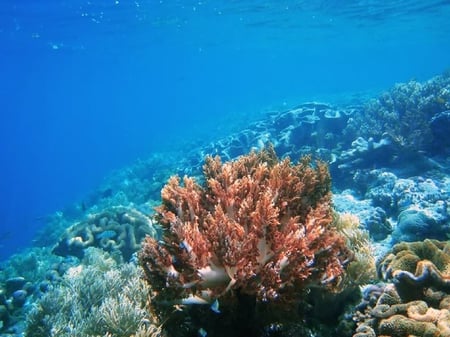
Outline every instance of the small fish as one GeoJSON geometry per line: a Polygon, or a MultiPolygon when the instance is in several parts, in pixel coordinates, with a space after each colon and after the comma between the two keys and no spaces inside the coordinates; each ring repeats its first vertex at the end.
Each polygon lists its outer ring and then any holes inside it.
{"type": "Polygon", "coordinates": [[[196,305],[200,304],[201,305],[209,304],[210,302],[198,296],[192,295],[191,295],[186,298],[181,299],[181,300],[180,304],[187,305],[196,305]]]}
{"type": "Polygon", "coordinates": [[[187,251],[187,253],[191,253],[192,249],[192,248],[186,240],[183,240],[180,244],[180,248],[183,249],[187,251]]]}
{"type": "Polygon", "coordinates": [[[198,336],[201,337],[206,337],[207,335],[207,331],[205,329],[201,328],[198,330],[198,336]]]}
{"type": "Polygon", "coordinates": [[[219,314],[221,313],[219,309],[219,302],[217,298],[211,305],[210,308],[214,313],[219,314]]]}

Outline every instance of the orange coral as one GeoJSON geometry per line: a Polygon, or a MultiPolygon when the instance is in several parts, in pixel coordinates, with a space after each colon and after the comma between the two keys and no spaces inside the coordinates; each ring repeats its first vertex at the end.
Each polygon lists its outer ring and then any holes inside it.
{"type": "Polygon", "coordinates": [[[204,184],[200,185],[192,178],[184,177],[181,185],[179,177],[172,177],[162,191],[162,205],[157,208],[157,220],[163,228],[163,237],[161,241],[147,236],[140,254],[140,262],[150,283],[163,300],[178,300],[182,303],[208,303],[225,294],[232,294],[238,290],[240,294],[255,296],[259,301],[296,299],[307,287],[316,286],[332,288],[337,285],[344,271],[344,266],[351,256],[344,239],[333,226],[333,213],[331,205],[330,176],[326,164],[319,162],[312,165],[310,157],[304,157],[295,165],[287,158],[279,161],[272,147],[258,152],[253,152],[232,162],[222,163],[219,157],[207,157],[204,167],[204,184]]]}

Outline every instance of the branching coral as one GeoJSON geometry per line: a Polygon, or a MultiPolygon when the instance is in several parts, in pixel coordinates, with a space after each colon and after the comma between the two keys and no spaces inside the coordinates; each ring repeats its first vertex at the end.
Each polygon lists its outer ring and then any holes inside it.
{"type": "Polygon", "coordinates": [[[429,123],[433,117],[450,108],[450,78],[447,74],[435,77],[423,83],[415,81],[396,85],[390,90],[382,94],[379,98],[371,100],[365,104],[362,111],[352,116],[344,132],[355,137],[372,137],[378,140],[386,133],[405,151],[432,150],[434,136],[429,123]]]}
{"type": "Polygon", "coordinates": [[[158,298],[186,303],[208,303],[221,296],[236,293],[253,296],[259,301],[293,301],[308,287],[316,286],[335,290],[344,274],[344,267],[353,257],[346,245],[345,239],[333,225],[333,214],[331,205],[330,178],[327,166],[321,161],[312,166],[311,157],[304,157],[294,166],[288,158],[279,161],[273,149],[269,148],[258,152],[253,152],[232,162],[222,163],[219,157],[207,157],[204,167],[204,184],[200,185],[192,178],[184,177],[182,185],[179,177],[172,177],[162,191],[162,205],[157,208],[157,219],[164,231],[162,242],[147,236],[140,254],[140,261],[145,271],[146,276],[158,293],[158,298]]]}
{"type": "Polygon", "coordinates": [[[149,285],[142,280],[141,270],[135,265],[130,263],[119,265],[106,253],[100,249],[91,247],[86,250],[86,254],[82,264],[72,268],[64,275],[61,283],[49,289],[34,305],[27,316],[26,323],[25,336],[30,337],[57,336],[61,337],[78,336],[113,336],[117,337],[144,336],[155,337],[162,336],[161,330],[157,323],[156,317],[148,310],[148,303],[150,291],[149,285]]]}

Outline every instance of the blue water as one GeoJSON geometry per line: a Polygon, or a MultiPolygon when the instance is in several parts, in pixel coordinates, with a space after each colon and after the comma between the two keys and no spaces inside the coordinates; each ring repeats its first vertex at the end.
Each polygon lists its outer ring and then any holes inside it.
{"type": "Polygon", "coordinates": [[[450,66],[450,1],[187,1],[78,1],[20,1],[3,0],[0,5],[0,108],[2,119],[0,126],[0,192],[0,261],[29,244],[45,220],[45,216],[80,200],[113,171],[156,152],[189,148],[193,143],[202,144],[242,127],[268,110],[292,106],[307,100],[330,100],[362,92],[376,93],[397,83],[413,79],[424,80],[445,70],[450,66]]]}

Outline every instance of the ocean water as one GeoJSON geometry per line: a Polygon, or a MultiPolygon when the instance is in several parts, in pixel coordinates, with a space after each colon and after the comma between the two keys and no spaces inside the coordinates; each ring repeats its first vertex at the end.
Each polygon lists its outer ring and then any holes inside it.
{"type": "MultiPolygon", "coordinates": [[[[239,334],[249,336],[351,336],[357,323],[381,333],[377,320],[371,320],[373,301],[397,280],[390,272],[389,258],[381,258],[396,243],[434,250],[423,274],[412,277],[413,270],[400,272],[411,284],[426,277],[442,265],[449,247],[428,239],[448,240],[450,231],[450,139],[450,1],[399,0],[395,1],[263,1],[43,0],[38,2],[3,0],[0,7],[0,337],[96,334],[127,337],[138,330],[154,328],[154,312],[159,311],[169,335],[226,336],[239,334]],[[348,246],[330,260],[322,260],[331,246],[321,241],[313,258],[304,263],[311,275],[277,283],[268,291],[264,282],[274,275],[288,277],[293,234],[285,251],[275,253],[258,243],[265,265],[248,275],[246,286],[236,290],[231,276],[226,290],[215,298],[221,283],[208,294],[208,266],[184,267],[178,255],[190,254],[195,243],[182,237],[173,248],[172,268],[157,266],[144,277],[135,257],[145,233],[159,239],[164,233],[148,216],[160,201],[161,187],[173,173],[196,175],[206,154],[221,154],[224,162],[270,141],[279,154],[297,158],[308,152],[328,161],[333,183],[332,207],[338,212],[355,214],[342,216],[341,233],[348,246]],[[302,298],[286,299],[302,308],[294,321],[269,307],[272,301],[293,291],[302,298]],[[335,275],[327,275],[323,269],[346,270],[347,290],[335,296],[321,291],[333,284],[335,275]],[[186,284],[172,293],[187,295],[182,298],[164,298],[169,278],[186,284]],[[152,304],[144,303],[149,294],[143,278],[155,279],[152,304]],[[243,313],[233,317],[236,309],[223,296],[234,294],[243,313]],[[250,317],[257,306],[266,317],[250,317]],[[206,306],[189,305],[194,300],[210,304],[206,306]],[[362,265],[354,276],[353,261],[362,265]],[[264,271],[279,267],[276,273],[264,275],[264,271]],[[375,265],[385,274],[375,276],[375,265]]],[[[448,326],[448,288],[441,279],[433,290],[433,300],[427,299],[430,308],[442,299],[444,307],[435,328],[448,326]]],[[[140,257],[145,269],[162,255],[162,249],[140,257]]],[[[217,274],[225,273],[227,262],[218,255],[217,274]]],[[[414,288],[401,304],[423,297],[414,288]]],[[[308,232],[302,222],[298,226],[308,238],[326,230],[308,232]]],[[[433,281],[448,271],[434,272],[433,281]]],[[[147,248],[158,241],[147,241],[147,248]]]]}
{"type": "Polygon", "coordinates": [[[450,50],[450,1],[444,1],[228,1],[72,0],[13,1],[5,0],[0,4],[0,105],[2,120],[0,124],[0,261],[31,244],[35,234],[45,223],[46,216],[79,201],[113,171],[155,153],[190,148],[192,144],[201,145],[244,127],[268,111],[292,107],[300,102],[313,100],[332,101],[380,91],[396,83],[413,79],[424,80],[448,69],[450,50]]]}

